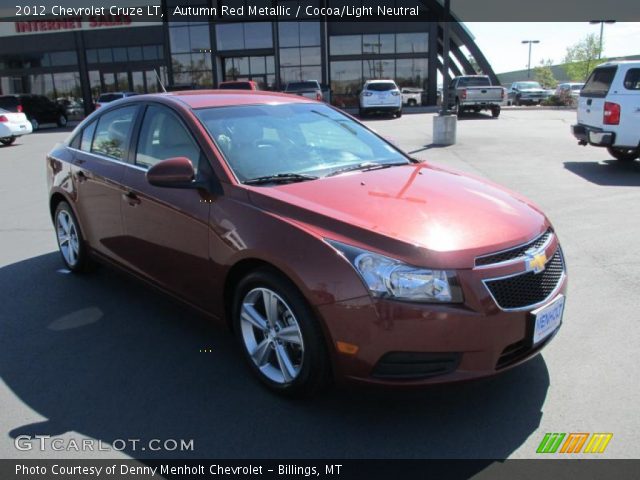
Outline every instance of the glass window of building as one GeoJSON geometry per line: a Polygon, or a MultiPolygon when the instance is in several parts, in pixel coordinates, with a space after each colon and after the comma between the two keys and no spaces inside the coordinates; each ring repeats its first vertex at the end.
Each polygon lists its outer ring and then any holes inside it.
{"type": "Polygon", "coordinates": [[[362,54],[378,54],[395,53],[395,34],[369,34],[367,35],[363,35],[362,40],[362,54]]]}
{"type": "Polygon", "coordinates": [[[257,49],[273,48],[272,28],[272,24],[268,22],[252,22],[250,23],[223,23],[216,25],[216,31],[217,47],[219,51],[232,50],[257,49]]]}
{"type": "Polygon", "coordinates": [[[400,33],[396,34],[396,53],[424,53],[428,52],[428,33],[424,32],[419,33],[400,33]]]}
{"type": "Polygon", "coordinates": [[[342,35],[338,36],[330,36],[330,55],[358,55],[362,54],[362,35],[342,35]]]}
{"type": "Polygon", "coordinates": [[[428,60],[424,58],[416,58],[412,59],[396,59],[396,73],[395,80],[399,87],[407,87],[426,88],[426,81],[428,73],[427,66],[428,60]]]}
{"type": "Polygon", "coordinates": [[[278,37],[280,45],[280,81],[282,85],[291,82],[310,80],[316,80],[322,83],[322,61],[320,43],[320,22],[283,22],[278,25],[278,37]]]}

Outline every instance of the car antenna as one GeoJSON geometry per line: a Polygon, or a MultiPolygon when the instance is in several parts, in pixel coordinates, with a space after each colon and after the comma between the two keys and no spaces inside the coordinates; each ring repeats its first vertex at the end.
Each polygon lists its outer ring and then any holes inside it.
{"type": "Polygon", "coordinates": [[[154,72],[156,75],[158,81],[160,85],[161,86],[164,93],[167,93],[167,91],[164,85],[156,68],[154,68],[154,72]]]}

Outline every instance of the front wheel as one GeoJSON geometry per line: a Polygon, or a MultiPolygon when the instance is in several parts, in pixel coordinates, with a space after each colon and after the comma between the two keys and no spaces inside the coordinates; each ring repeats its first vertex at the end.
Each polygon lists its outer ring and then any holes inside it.
{"type": "Polygon", "coordinates": [[[67,202],[63,201],[58,204],[54,214],[54,222],[58,246],[64,263],[69,270],[76,273],[88,271],[92,265],[86,244],[82,236],[80,228],[76,218],[70,206],[67,202]]]}
{"type": "Polygon", "coordinates": [[[290,281],[270,269],[260,269],[251,273],[242,280],[236,288],[232,313],[234,330],[250,368],[265,385],[276,392],[291,396],[309,396],[317,392],[329,382],[329,361],[323,335],[317,320],[304,298],[290,281]]]}
{"type": "Polygon", "coordinates": [[[640,150],[638,149],[625,148],[613,147],[607,147],[609,154],[619,161],[632,161],[640,156],[640,150]]]}
{"type": "Polygon", "coordinates": [[[6,146],[10,145],[14,143],[17,137],[13,136],[9,137],[0,138],[0,143],[1,143],[6,146]]]}

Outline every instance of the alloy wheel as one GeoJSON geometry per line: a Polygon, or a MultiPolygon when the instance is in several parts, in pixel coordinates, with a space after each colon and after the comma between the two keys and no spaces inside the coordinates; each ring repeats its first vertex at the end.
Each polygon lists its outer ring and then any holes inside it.
{"type": "Polygon", "coordinates": [[[299,324],[292,310],[278,294],[267,288],[255,288],[247,293],[242,302],[240,312],[241,336],[247,351],[254,364],[266,378],[278,384],[284,385],[293,382],[299,375],[302,367],[304,356],[304,344],[299,324]]]}
{"type": "Polygon", "coordinates": [[[70,267],[74,267],[78,264],[80,249],[78,231],[74,221],[70,214],[64,210],[60,210],[56,218],[56,230],[59,247],[65,261],[70,267]]]}

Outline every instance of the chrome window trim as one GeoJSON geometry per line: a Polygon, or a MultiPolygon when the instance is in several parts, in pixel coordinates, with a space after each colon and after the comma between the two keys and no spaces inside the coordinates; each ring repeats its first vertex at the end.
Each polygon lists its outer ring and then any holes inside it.
{"type": "MultiPolygon", "coordinates": [[[[521,248],[533,243],[548,233],[549,233],[549,237],[545,242],[538,250],[546,250],[556,235],[553,231],[546,231],[531,240],[515,246],[505,249],[480,256],[474,259],[474,264],[479,259],[497,255],[521,248]]],[[[510,265],[521,262],[525,255],[521,255],[512,259],[506,260],[500,262],[484,265],[474,266],[474,270],[483,270],[491,268],[501,267],[510,265]]]]}
{"type": "Polygon", "coordinates": [[[482,279],[483,284],[496,306],[501,310],[507,312],[527,311],[540,307],[547,303],[552,298],[556,296],[560,290],[566,278],[566,266],[563,253],[559,245],[557,249],[545,264],[545,269],[547,263],[549,263],[555,254],[559,252],[562,263],[562,273],[554,290],[544,299],[537,303],[515,308],[503,308],[495,298],[487,284],[487,282],[507,279],[527,274],[533,272],[521,272],[493,278],[482,279]]]}
{"type": "Polygon", "coordinates": [[[148,168],[143,168],[139,166],[110,157],[100,154],[77,149],[67,145],[67,148],[73,151],[88,155],[94,156],[94,157],[114,163],[130,167],[144,172],[148,171],[148,168]]]}

